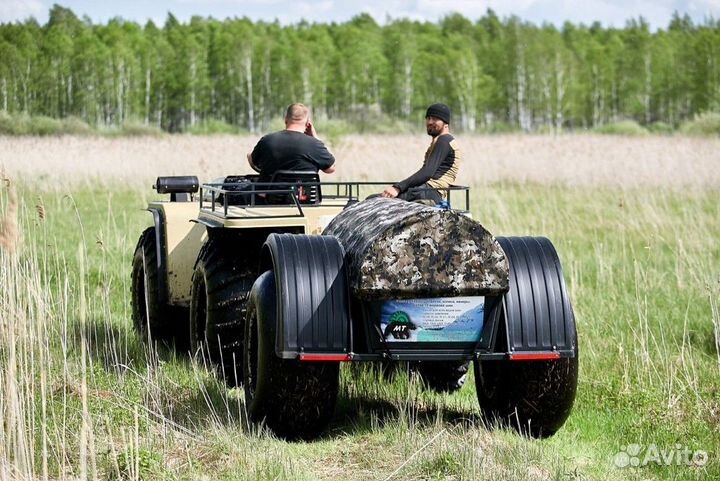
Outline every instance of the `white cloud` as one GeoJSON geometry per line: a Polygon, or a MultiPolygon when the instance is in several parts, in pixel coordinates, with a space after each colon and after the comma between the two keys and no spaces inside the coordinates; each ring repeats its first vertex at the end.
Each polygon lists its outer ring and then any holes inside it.
{"type": "Polygon", "coordinates": [[[17,20],[21,21],[33,16],[40,21],[44,21],[47,18],[48,8],[41,0],[0,0],[0,22],[12,22],[17,20]]]}

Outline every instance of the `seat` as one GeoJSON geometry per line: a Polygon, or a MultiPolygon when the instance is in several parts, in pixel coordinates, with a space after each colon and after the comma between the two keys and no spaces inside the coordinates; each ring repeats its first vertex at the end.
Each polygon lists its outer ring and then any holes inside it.
{"type": "MultiPolygon", "coordinates": [[[[282,190],[296,188],[298,202],[301,204],[319,204],[322,200],[322,192],[319,184],[320,180],[318,173],[313,171],[278,170],[271,176],[271,183],[277,184],[270,187],[271,190],[282,190]]],[[[268,194],[268,203],[273,204],[292,204],[293,200],[290,194],[268,194]]]]}

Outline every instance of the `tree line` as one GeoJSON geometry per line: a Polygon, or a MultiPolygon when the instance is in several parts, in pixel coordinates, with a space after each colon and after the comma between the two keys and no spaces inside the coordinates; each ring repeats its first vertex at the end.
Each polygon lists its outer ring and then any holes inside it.
{"type": "Polygon", "coordinates": [[[196,16],[184,24],[170,14],[162,27],[148,21],[144,26],[118,18],[101,25],[75,15],[70,9],[54,5],[44,26],[32,19],[22,22],[0,24],[0,110],[12,114],[42,115],[56,118],[77,117],[94,126],[117,125],[132,120],[176,132],[214,120],[256,132],[265,130],[290,102],[301,101],[311,106],[316,118],[365,123],[388,120],[418,121],[430,102],[443,101],[452,106],[455,127],[468,131],[505,126],[527,130],[589,128],[631,118],[644,125],[660,122],[675,126],[699,113],[720,110],[720,21],[708,20],[696,25],[688,16],[674,15],[667,29],[652,30],[642,18],[628,21],[624,28],[608,28],[596,23],[589,26],[566,23],[560,28],[547,24],[538,26],[513,17],[501,19],[491,10],[475,22],[455,13],[436,23],[397,19],[380,26],[366,13],[344,23],[317,24],[303,21],[289,26],[240,18],[221,20],[196,16]]]}

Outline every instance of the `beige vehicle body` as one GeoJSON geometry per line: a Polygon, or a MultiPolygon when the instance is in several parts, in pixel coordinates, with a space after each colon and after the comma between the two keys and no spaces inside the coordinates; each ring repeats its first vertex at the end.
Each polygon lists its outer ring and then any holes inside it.
{"type": "Polygon", "coordinates": [[[217,202],[211,203],[195,200],[188,202],[157,201],[149,203],[148,210],[156,216],[160,216],[164,222],[156,222],[158,242],[162,242],[160,252],[166,252],[167,283],[168,303],[174,305],[187,306],[190,302],[193,269],[200,250],[208,238],[207,228],[244,229],[253,229],[270,228],[276,231],[284,231],[307,234],[320,234],[328,224],[346,205],[348,199],[326,199],[315,205],[291,206],[224,206],[217,202]]]}

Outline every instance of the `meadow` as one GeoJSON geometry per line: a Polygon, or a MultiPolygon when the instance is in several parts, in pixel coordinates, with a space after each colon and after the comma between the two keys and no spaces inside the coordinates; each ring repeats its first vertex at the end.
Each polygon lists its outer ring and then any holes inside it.
{"type": "MultiPolygon", "coordinates": [[[[551,439],[534,440],[488,425],[480,414],[472,378],[457,395],[441,395],[425,391],[415,377],[398,375],[391,384],[371,369],[344,366],[338,404],[330,427],[318,442],[287,443],[246,422],[242,390],[227,390],[202,359],[192,359],[166,346],[145,346],[132,331],[130,313],[130,263],[138,236],[151,219],[143,207],[158,195],[150,188],[156,175],[197,174],[202,180],[248,171],[243,159],[258,137],[177,135],[145,138],[0,137],[0,166],[4,180],[0,194],[0,374],[0,480],[60,479],[139,480],[390,479],[394,480],[555,479],[681,480],[720,479],[720,189],[720,139],[676,136],[620,137],[589,135],[533,136],[507,135],[460,138],[465,160],[459,181],[473,187],[471,213],[496,235],[545,235],[553,241],[561,258],[577,320],[580,346],[580,379],[575,407],[565,426],[551,439]]],[[[419,166],[428,138],[409,136],[349,136],[331,140],[340,179],[396,180],[419,166]]]]}

